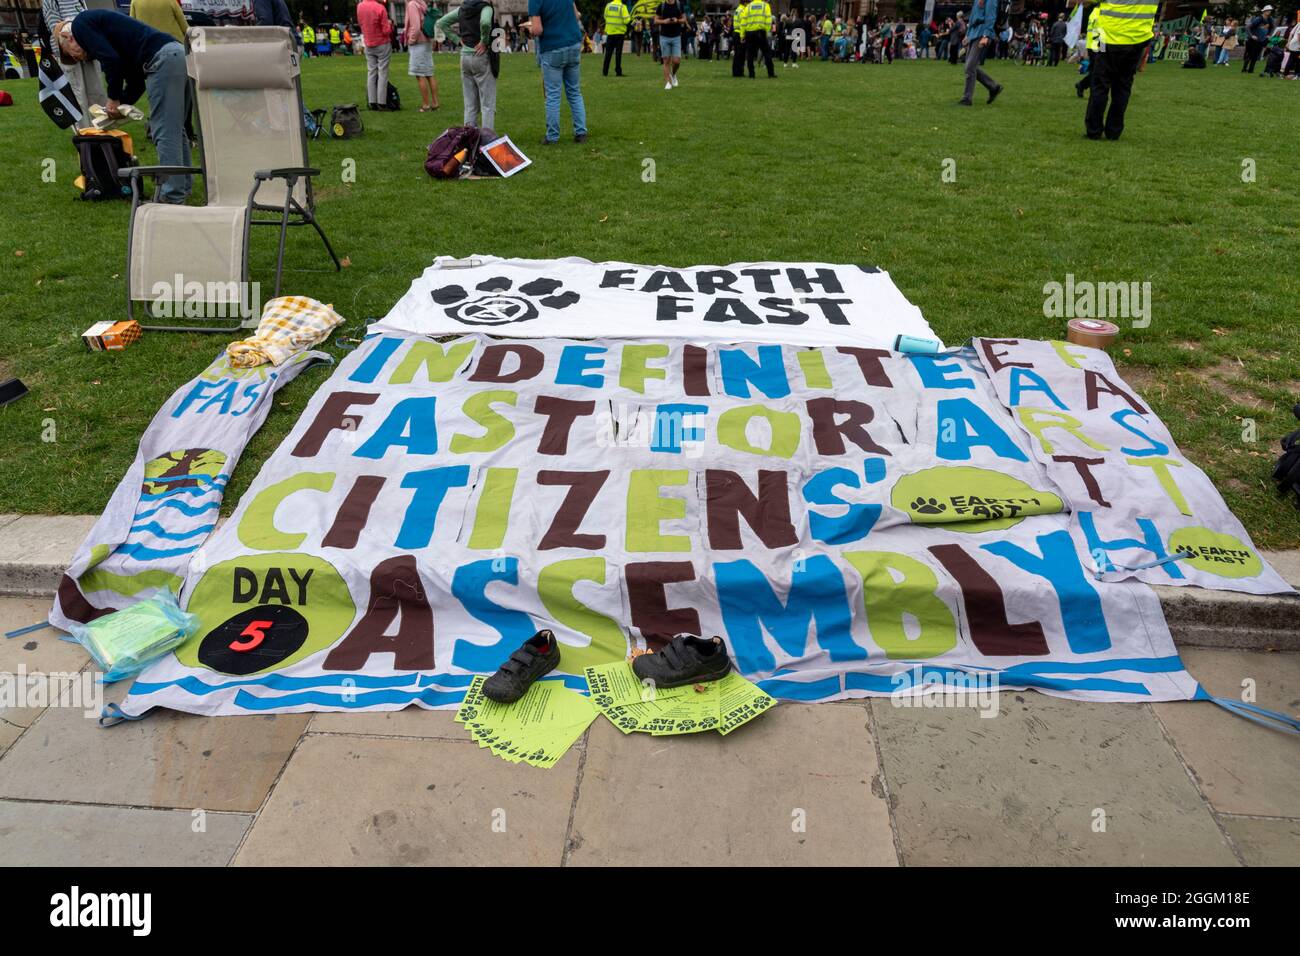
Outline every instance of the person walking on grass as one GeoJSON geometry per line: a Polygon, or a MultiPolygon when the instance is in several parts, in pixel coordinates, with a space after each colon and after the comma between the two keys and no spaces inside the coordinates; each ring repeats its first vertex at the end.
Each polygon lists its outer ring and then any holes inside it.
{"type": "Polygon", "coordinates": [[[606,35],[602,75],[608,77],[611,57],[614,58],[616,78],[624,75],[621,64],[623,48],[631,16],[630,11],[622,0],[611,0],[604,6],[604,31],[606,35]]]}
{"type": "Polygon", "coordinates": [[[746,18],[746,65],[749,78],[755,78],[755,62],[760,53],[764,62],[768,78],[775,78],[775,71],[768,36],[771,29],[772,12],[767,0],[751,0],[747,5],[746,18]]]}
{"type": "Polygon", "coordinates": [[[679,0],[664,0],[656,9],[654,20],[659,29],[660,47],[665,85],[664,90],[670,90],[678,86],[678,74],[682,58],[682,32],[688,21],[679,0]]]}
{"type": "Polygon", "coordinates": [[[409,57],[408,74],[415,77],[421,94],[421,105],[418,112],[431,112],[440,108],[432,51],[433,37],[424,33],[423,26],[428,10],[427,0],[407,0],[405,11],[405,31],[409,57]]]}
{"type": "Polygon", "coordinates": [[[546,133],[541,145],[552,145],[558,142],[560,129],[560,100],[562,91],[569,104],[574,130],[574,142],[585,142],[588,134],[584,101],[580,84],[580,72],[582,32],[579,13],[573,0],[529,0],[530,34],[537,39],[541,64],[545,103],[546,133]]]}
{"type": "Polygon", "coordinates": [[[1089,139],[1098,140],[1104,135],[1109,140],[1118,140],[1123,132],[1126,111],[1136,74],[1154,34],[1153,25],[1159,6],[1157,0],[1101,0],[1093,15],[1099,18],[1100,36],[1099,50],[1095,53],[1096,63],[1089,69],[1092,79],[1085,117],[1085,133],[1089,139]]]}
{"type": "Polygon", "coordinates": [[[391,42],[392,25],[384,5],[375,0],[361,0],[357,7],[357,17],[362,31],[367,69],[367,92],[369,109],[383,111],[388,110],[387,96],[389,65],[392,47],[391,42]]]}
{"type": "Polygon", "coordinates": [[[495,129],[496,81],[489,54],[492,36],[494,8],[483,0],[467,0],[460,7],[451,10],[437,21],[435,31],[440,30],[447,36],[452,35],[453,29],[461,44],[460,67],[462,81],[464,126],[495,129]]]}
{"type": "Polygon", "coordinates": [[[1272,17],[1273,5],[1265,5],[1260,12],[1249,20],[1247,26],[1247,37],[1242,72],[1247,73],[1254,73],[1256,65],[1273,30],[1274,25],[1272,17]]]}
{"type": "Polygon", "coordinates": [[[959,100],[959,105],[971,106],[975,85],[977,81],[988,90],[988,104],[992,103],[1003,90],[1002,85],[994,81],[982,68],[981,63],[990,45],[994,42],[998,0],[974,0],[968,22],[966,35],[968,44],[966,59],[964,96],[959,100]]]}

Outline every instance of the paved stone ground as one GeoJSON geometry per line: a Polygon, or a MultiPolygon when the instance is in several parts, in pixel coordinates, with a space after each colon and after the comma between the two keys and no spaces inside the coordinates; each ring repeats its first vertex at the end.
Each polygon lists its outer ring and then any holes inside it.
{"type": "MultiPolygon", "coordinates": [[[[602,717],[552,771],[512,765],[479,750],[443,712],[202,718],[165,712],[107,730],[72,708],[0,709],[0,864],[180,865],[371,864],[826,864],[915,865],[973,864],[1300,865],[1300,747],[1295,738],[1257,727],[1206,702],[1150,705],[1089,704],[1009,691],[992,719],[970,709],[897,708],[882,701],[780,706],[726,739],[711,734],[662,739],[617,733],[602,717]]],[[[1300,654],[1192,647],[1184,652],[1189,669],[1215,694],[1240,695],[1243,680],[1254,680],[1260,705],[1294,712],[1300,708],[1300,654]]],[[[0,673],[78,671],[86,665],[83,651],[47,630],[0,642],[0,673]]],[[[0,632],[43,619],[48,601],[32,598],[0,598],[0,632]]]]}

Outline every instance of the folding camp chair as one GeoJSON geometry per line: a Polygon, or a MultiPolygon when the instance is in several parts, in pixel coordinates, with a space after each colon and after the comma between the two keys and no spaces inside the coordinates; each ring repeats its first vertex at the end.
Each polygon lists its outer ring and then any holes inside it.
{"type": "Polygon", "coordinates": [[[231,331],[256,326],[260,316],[250,315],[249,242],[253,225],[280,226],[274,293],[279,296],[288,226],[311,225],[320,236],[337,270],[342,265],[315,217],[312,178],[321,172],[307,166],[307,147],[297,50],[291,30],[283,27],[202,27],[187,32],[187,69],[198,119],[202,167],[136,167],[120,172],[131,179],[133,201],[127,241],[128,313],[132,318],[136,300],[160,301],[159,289],[169,290],[171,315],[184,314],[184,303],[202,293],[205,302],[243,309],[242,323],[231,326],[142,326],[155,331],[231,331]],[[205,206],[178,205],[143,200],[141,182],[143,176],[154,177],[156,198],[158,177],[197,173],[203,177],[207,193],[205,206]],[[275,218],[258,218],[257,213],[276,213],[275,218]]]}

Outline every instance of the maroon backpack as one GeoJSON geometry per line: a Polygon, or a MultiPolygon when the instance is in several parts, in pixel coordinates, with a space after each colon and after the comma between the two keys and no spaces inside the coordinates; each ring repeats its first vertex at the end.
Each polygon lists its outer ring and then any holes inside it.
{"type": "Polygon", "coordinates": [[[477,158],[481,140],[481,132],[478,128],[470,126],[460,126],[447,129],[429,145],[425,165],[426,173],[435,178],[458,178],[461,174],[461,169],[467,167],[471,168],[477,158]],[[457,158],[463,149],[464,155],[457,158]]]}

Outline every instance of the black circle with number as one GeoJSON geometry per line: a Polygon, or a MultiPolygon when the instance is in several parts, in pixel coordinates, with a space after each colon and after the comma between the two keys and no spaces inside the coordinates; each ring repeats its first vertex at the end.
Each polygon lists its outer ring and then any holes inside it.
{"type": "Polygon", "coordinates": [[[283,605],[260,605],[231,617],[203,636],[197,656],[202,664],[219,672],[234,675],[246,675],[274,666],[296,652],[306,640],[309,632],[309,624],[302,614],[294,608],[283,605]],[[257,621],[270,622],[269,626],[260,629],[264,636],[255,646],[245,650],[235,650],[231,645],[247,644],[256,637],[247,631],[257,621]]]}

